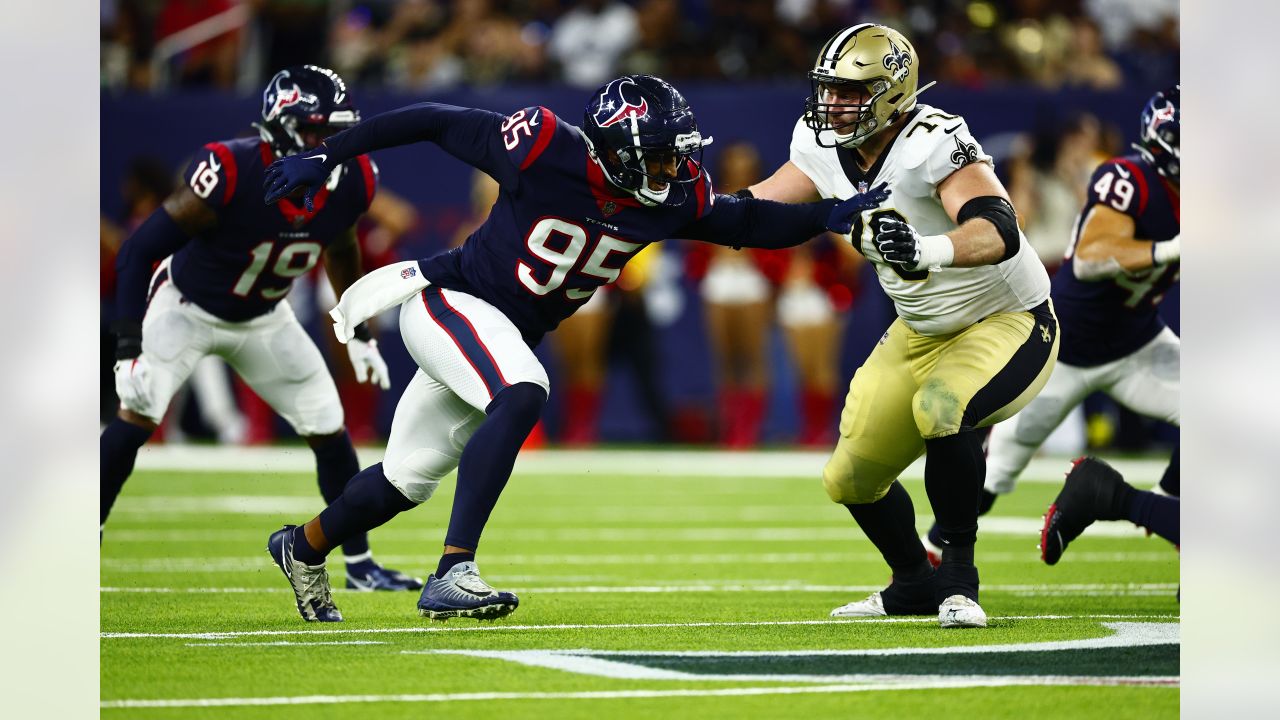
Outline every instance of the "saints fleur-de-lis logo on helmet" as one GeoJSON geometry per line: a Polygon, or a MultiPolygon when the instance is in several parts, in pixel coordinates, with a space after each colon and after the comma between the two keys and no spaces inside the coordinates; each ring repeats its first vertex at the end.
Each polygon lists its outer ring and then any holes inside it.
{"type": "Polygon", "coordinates": [[[889,44],[890,51],[884,55],[882,62],[885,69],[889,71],[894,82],[902,82],[909,72],[912,64],[912,58],[911,54],[900,48],[891,40],[889,44]]]}

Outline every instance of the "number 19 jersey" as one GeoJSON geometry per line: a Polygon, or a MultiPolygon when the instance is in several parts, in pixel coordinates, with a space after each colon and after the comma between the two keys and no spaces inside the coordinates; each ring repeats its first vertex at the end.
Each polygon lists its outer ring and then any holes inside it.
{"type": "Polygon", "coordinates": [[[197,153],[184,174],[187,185],[217,214],[217,225],[193,238],[174,254],[169,269],[173,282],[186,299],[225,321],[242,322],[265,314],[289,293],[293,279],[313,269],[327,245],[350,229],[372,201],[376,187],[376,168],[367,156],[359,156],[338,167],[314,198],[314,211],[307,211],[301,200],[283,199],[271,206],[262,202],[263,172],[276,159],[268,146],[255,137],[208,143],[197,153]]]}

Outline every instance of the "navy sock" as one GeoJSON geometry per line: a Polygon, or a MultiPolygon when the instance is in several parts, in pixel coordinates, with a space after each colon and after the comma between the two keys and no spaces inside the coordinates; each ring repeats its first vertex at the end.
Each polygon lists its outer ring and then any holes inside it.
{"type": "Polygon", "coordinates": [[[985,458],[982,448],[982,437],[978,431],[966,431],[953,435],[926,440],[925,487],[938,525],[944,563],[973,564],[973,547],[976,541],[977,524],[985,474],[985,458]]]}
{"type": "MultiPolygon", "coordinates": [[[[403,495],[384,475],[382,464],[378,463],[362,471],[350,480],[341,495],[319,514],[320,525],[326,539],[333,546],[344,543],[353,536],[365,533],[374,528],[383,525],[398,514],[418,505],[403,495]]],[[[317,564],[304,559],[295,542],[295,557],[309,564],[317,564]]],[[[323,557],[329,553],[316,551],[304,539],[304,553],[308,548],[323,557]]]]}
{"type": "Polygon", "coordinates": [[[293,532],[293,544],[292,555],[295,559],[308,565],[316,566],[324,564],[327,553],[323,553],[312,547],[306,538],[303,525],[298,525],[293,532]]]}
{"type": "Polygon", "coordinates": [[[1180,497],[1180,462],[1179,457],[1180,451],[1180,447],[1174,451],[1169,464],[1159,483],[1159,487],[1168,495],[1174,497],[1180,497]]]}
{"type": "Polygon", "coordinates": [[[1180,500],[1146,491],[1133,491],[1127,503],[1127,516],[1130,521],[1149,530],[1176,545],[1180,545],[1180,500]]]}
{"type": "Polygon", "coordinates": [[[100,524],[104,524],[115,501],[133,469],[139,449],[144,445],[151,435],[152,431],[116,417],[110,422],[100,436],[100,524]]]}
{"type": "Polygon", "coordinates": [[[436,578],[442,577],[453,567],[462,562],[475,561],[475,552],[456,552],[442,555],[435,573],[436,578]]]}
{"type": "Polygon", "coordinates": [[[461,548],[477,549],[481,533],[510,475],[518,452],[539,418],[547,399],[546,391],[536,384],[523,382],[507,387],[498,393],[486,409],[486,418],[467,443],[460,457],[455,496],[445,544],[461,548]]]}
{"type": "Polygon", "coordinates": [[[895,580],[910,582],[925,578],[932,574],[933,570],[928,561],[926,552],[915,531],[915,513],[910,495],[900,483],[895,480],[886,495],[876,502],[867,504],[847,504],[847,508],[859,526],[880,552],[891,569],[895,580]]]}
{"type": "MultiPolygon", "coordinates": [[[[327,504],[331,504],[338,499],[349,481],[360,472],[357,456],[348,432],[344,430],[338,434],[328,437],[313,449],[316,459],[318,484],[322,495],[327,504]]],[[[357,556],[370,552],[366,533],[357,533],[343,542],[342,547],[344,554],[348,556],[357,556]]]]}

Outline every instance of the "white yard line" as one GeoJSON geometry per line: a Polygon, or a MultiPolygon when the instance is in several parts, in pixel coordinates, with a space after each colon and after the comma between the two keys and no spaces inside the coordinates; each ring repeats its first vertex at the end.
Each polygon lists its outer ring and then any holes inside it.
{"type": "MultiPolygon", "coordinates": [[[[791,621],[748,621],[728,622],[562,624],[536,625],[512,625],[494,624],[457,626],[425,625],[397,628],[340,628],[308,630],[282,630],[216,631],[185,633],[107,632],[100,633],[100,639],[176,639],[219,640],[243,637],[289,636],[365,635],[458,632],[486,632],[638,629],[716,627],[757,627],[835,625],[843,624],[917,622],[936,623],[938,619],[930,617],[896,617],[890,618],[797,620],[791,621]]],[[[999,621],[1086,620],[1096,619],[1115,620],[1177,620],[1174,616],[1093,614],[1074,615],[991,616],[991,620],[999,621]]]]}
{"type": "Polygon", "coordinates": [[[1023,677],[959,676],[940,677],[922,680],[917,676],[898,676],[902,680],[860,684],[754,687],[697,690],[628,690],[616,691],[524,693],[506,692],[478,693],[369,695],[324,695],[234,698],[138,699],[107,700],[100,703],[102,709],[319,705],[396,702],[418,703],[511,700],[592,700],[658,698],[718,697],[839,693],[950,688],[1073,685],[1107,686],[1132,685],[1178,687],[1179,678],[1027,676],[1023,677]]]}
{"type": "MultiPolygon", "coordinates": [[[[678,594],[703,592],[764,593],[866,593],[883,589],[883,585],[812,585],[796,583],[707,583],[678,585],[632,585],[628,586],[596,585],[549,587],[526,586],[510,588],[515,593],[546,594],[678,594]]],[[[1081,583],[1077,584],[1001,584],[982,585],[985,592],[1005,592],[1019,595],[1051,597],[1107,595],[1112,596],[1148,596],[1173,594],[1179,586],[1175,583],[1081,583]]],[[[142,587],[109,586],[99,588],[102,593],[147,594],[210,594],[287,593],[291,591],[286,587],[142,587]]],[[[333,591],[339,594],[363,594],[356,591],[339,589],[333,591]]]]}
{"type": "MultiPolygon", "coordinates": [[[[827,552],[823,553],[658,553],[628,554],[502,555],[490,560],[512,565],[554,566],[716,565],[787,565],[799,563],[883,563],[882,558],[874,553],[827,552]]],[[[243,557],[103,558],[100,562],[100,570],[124,573],[257,573],[268,567],[268,559],[265,555],[243,557]]],[[[1068,555],[1072,564],[1099,563],[1176,563],[1179,555],[1171,548],[1167,550],[1135,552],[1079,552],[1068,555]]],[[[1006,552],[981,553],[978,557],[979,564],[1025,564],[1036,560],[1034,549],[1022,553],[1006,552]]],[[[379,555],[379,560],[393,566],[423,564],[425,556],[379,555]]]]}
{"type": "Polygon", "coordinates": [[[267,647],[330,646],[363,646],[386,645],[390,643],[379,641],[352,640],[347,641],[296,642],[290,641],[258,642],[237,642],[233,643],[221,642],[185,643],[187,647],[207,648],[214,647],[267,647]]]}
{"type": "MultiPolygon", "coordinates": [[[[515,468],[515,474],[530,476],[594,473],[627,476],[655,477],[668,476],[725,478],[819,478],[830,452],[757,451],[739,452],[664,449],[660,450],[542,450],[521,452],[515,468]]],[[[136,469],[148,470],[189,471],[243,471],[265,474],[291,472],[314,473],[314,455],[306,447],[282,447],[278,448],[162,445],[146,445],[139,453],[136,469]]],[[[1145,485],[1157,483],[1168,461],[1156,460],[1109,460],[1132,484],[1145,485]]],[[[1033,458],[1021,482],[1060,483],[1069,465],[1069,458],[1033,458]]],[[[359,448],[361,467],[382,461],[383,447],[359,448]]],[[[920,460],[910,466],[901,476],[905,479],[922,479],[924,463],[920,460]]]]}
{"type": "MultiPolygon", "coordinates": [[[[621,542],[824,542],[845,542],[862,536],[855,525],[848,522],[838,526],[819,527],[801,525],[766,527],[568,527],[546,528],[496,528],[486,531],[485,539],[490,542],[553,542],[576,543],[621,542]]],[[[154,544],[264,542],[265,532],[260,530],[202,528],[181,530],[140,529],[106,530],[106,543],[150,543],[154,544]]],[[[1038,539],[1042,526],[1041,517],[986,516],[980,520],[980,536],[1021,536],[1038,539]]],[[[1143,538],[1145,532],[1127,521],[1097,522],[1086,530],[1087,537],[1143,538]]],[[[378,538],[385,541],[440,541],[440,529],[414,529],[384,528],[378,530],[378,538]]],[[[916,517],[916,527],[926,527],[933,522],[932,515],[916,517]]],[[[163,507],[157,503],[145,512],[164,513],[163,507]]],[[[206,510],[212,510],[218,502],[208,502],[206,510]]]]}

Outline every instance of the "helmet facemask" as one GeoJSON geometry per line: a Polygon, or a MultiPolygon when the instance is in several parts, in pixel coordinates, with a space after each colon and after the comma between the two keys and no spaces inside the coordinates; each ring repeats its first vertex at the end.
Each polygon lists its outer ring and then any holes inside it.
{"type": "Polygon", "coordinates": [[[858,147],[871,135],[882,127],[875,108],[891,87],[887,79],[877,79],[867,82],[843,79],[810,72],[812,92],[806,104],[805,123],[818,134],[829,130],[834,134],[835,145],[846,147],[858,147]],[[844,102],[850,98],[862,98],[864,102],[844,102]]]}

